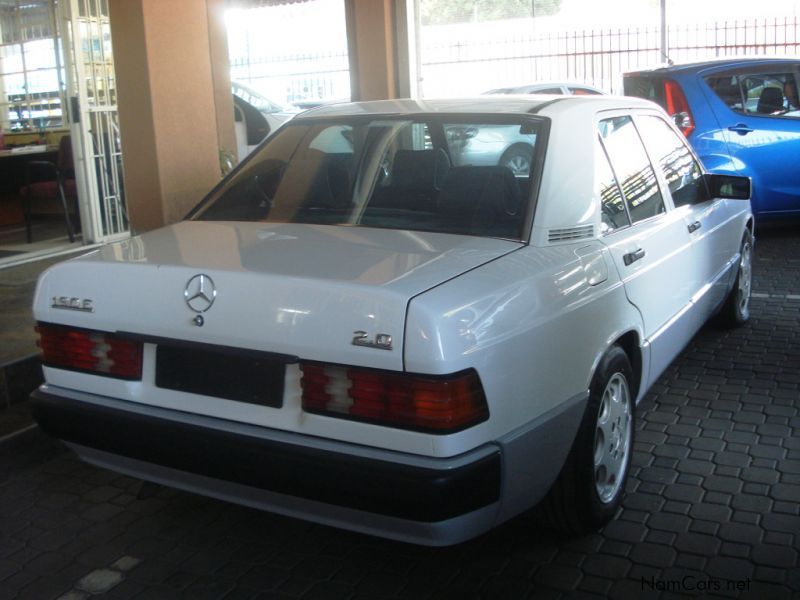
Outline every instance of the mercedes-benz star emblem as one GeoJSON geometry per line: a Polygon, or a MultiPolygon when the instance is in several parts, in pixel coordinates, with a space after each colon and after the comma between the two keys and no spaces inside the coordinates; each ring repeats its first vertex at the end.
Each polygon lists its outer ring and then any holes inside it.
{"type": "Polygon", "coordinates": [[[217,294],[213,280],[208,275],[202,274],[198,274],[191,278],[187,284],[184,293],[185,302],[191,310],[197,313],[205,313],[213,304],[217,294]]]}

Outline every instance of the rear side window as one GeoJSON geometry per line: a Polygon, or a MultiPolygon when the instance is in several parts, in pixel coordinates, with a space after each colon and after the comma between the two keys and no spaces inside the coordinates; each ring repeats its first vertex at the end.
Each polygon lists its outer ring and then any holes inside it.
{"type": "Polygon", "coordinates": [[[748,114],[794,118],[800,118],[800,106],[798,102],[798,81],[794,73],[789,72],[766,74],[762,73],[754,74],[742,73],[708,77],[704,80],[714,92],[728,107],[737,112],[748,114]]]}
{"type": "Polygon", "coordinates": [[[600,135],[615,173],[622,189],[631,219],[634,223],[665,212],[664,202],[658,186],[656,176],[638,133],[630,116],[623,116],[603,120],[599,122],[600,135]]]}
{"type": "Polygon", "coordinates": [[[680,206],[698,201],[703,197],[703,191],[702,170],[682,139],[675,133],[663,119],[653,116],[643,116],[638,122],[642,136],[653,158],[657,163],[668,185],[675,205],[680,206]]]}

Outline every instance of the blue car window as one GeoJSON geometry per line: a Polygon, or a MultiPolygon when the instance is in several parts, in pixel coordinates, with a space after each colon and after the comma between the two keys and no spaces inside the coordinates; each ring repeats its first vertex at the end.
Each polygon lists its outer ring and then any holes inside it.
{"type": "Polygon", "coordinates": [[[738,112],[743,112],[744,103],[738,79],[736,76],[727,75],[725,76],[716,76],[708,77],[704,80],[720,99],[731,109],[738,112]]]}
{"type": "Polygon", "coordinates": [[[798,99],[798,90],[797,79],[792,72],[759,74],[744,74],[706,77],[705,81],[714,92],[728,107],[737,112],[756,115],[795,118],[800,118],[800,103],[798,99]]]}

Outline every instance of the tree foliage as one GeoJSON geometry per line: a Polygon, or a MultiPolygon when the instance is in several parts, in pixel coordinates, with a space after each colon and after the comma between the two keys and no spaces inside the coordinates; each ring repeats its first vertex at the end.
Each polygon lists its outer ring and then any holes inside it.
{"type": "Polygon", "coordinates": [[[423,25],[436,25],[493,20],[544,16],[553,14],[559,11],[562,0],[420,0],[419,5],[423,25]]]}

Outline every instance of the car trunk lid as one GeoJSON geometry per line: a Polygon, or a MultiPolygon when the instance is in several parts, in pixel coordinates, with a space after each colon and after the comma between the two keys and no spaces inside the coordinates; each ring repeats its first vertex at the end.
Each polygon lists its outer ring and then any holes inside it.
{"type": "Polygon", "coordinates": [[[307,360],[398,370],[403,369],[403,342],[406,308],[410,298],[517,248],[522,244],[503,240],[442,234],[335,226],[214,222],[185,222],[108,246],[49,270],[40,281],[34,308],[36,320],[147,337],[275,353],[307,360]],[[92,312],[53,307],[60,299],[90,301],[92,312]],[[354,336],[373,343],[380,334],[391,337],[391,344],[353,345],[354,336]]]}

